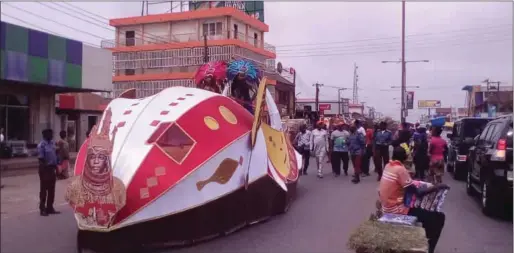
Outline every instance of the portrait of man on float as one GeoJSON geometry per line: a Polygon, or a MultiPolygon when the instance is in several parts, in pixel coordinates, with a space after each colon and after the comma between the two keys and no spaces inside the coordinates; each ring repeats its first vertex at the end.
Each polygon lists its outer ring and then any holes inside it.
{"type": "Polygon", "coordinates": [[[93,230],[97,229],[100,230],[109,228],[116,214],[126,204],[126,196],[125,187],[121,180],[113,176],[112,170],[111,157],[113,145],[117,130],[115,126],[110,139],[110,129],[112,112],[109,108],[105,112],[100,132],[96,125],[92,128],[89,140],[84,168],[81,175],[75,177],[68,186],[65,196],[66,201],[73,207],[79,226],[93,230]]]}

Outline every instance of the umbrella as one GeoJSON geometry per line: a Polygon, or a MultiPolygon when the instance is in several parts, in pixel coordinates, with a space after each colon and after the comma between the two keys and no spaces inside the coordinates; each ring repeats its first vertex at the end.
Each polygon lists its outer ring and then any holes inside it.
{"type": "Polygon", "coordinates": [[[196,73],[194,78],[196,85],[200,85],[202,81],[203,80],[207,77],[211,77],[215,79],[216,81],[220,80],[224,80],[226,78],[227,68],[227,63],[223,61],[213,61],[215,62],[210,62],[203,65],[198,69],[196,73]]]}

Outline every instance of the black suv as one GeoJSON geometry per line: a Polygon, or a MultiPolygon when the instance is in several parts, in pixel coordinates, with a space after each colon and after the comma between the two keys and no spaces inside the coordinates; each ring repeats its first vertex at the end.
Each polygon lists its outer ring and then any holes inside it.
{"type": "Polygon", "coordinates": [[[475,138],[475,144],[469,151],[467,182],[467,191],[469,195],[473,195],[478,192],[481,197],[482,212],[487,215],[500,214],[507,214],[512,207],[513,165],[512,161],[513,151],[513,124],[512,115],[500,117],[488,123],[480,135],[475,138]]]}
{"type": "Polygon", "coordinates": [[[492,118],[463,118],[455,122],[451,133],[447,134],[448,139],[450,140],[449,149],[446,166],[448,172],[453,173],[453,177],[455,180],[464,179],[466,174],[467,158],[469,149],[474,143],[474,138],[482,132],[488,122],[492,121],[492,118]]]}

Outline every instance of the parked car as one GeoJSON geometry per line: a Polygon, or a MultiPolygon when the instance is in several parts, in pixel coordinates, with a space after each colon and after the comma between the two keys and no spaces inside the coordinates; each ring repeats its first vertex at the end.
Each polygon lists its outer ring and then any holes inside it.
{"type": "Polygon", "coordinates": [[[483,213],[487,215],[493,215],[502,213],[506,214],[512,211],[513,175],[513,163],[512,159],[513,153],[513,124],[512,115],[500,117],[488,123],[480,135],[475,138],[475,145],[470,148],[469,153],[467,179],[467,193],[472,196],[477,193],[481,198],[481,204],[483,213]]]}
{"type": "Polygon", "coordinates": [[[457,180],[464,179],[466,174],[466,162],[469,149],[474,143],[474,138],[482,132],[488,122],[492,121],[492,118],[473,118],[465,118],[455,121],[452,132],[447,134],[447,138],[450,140],[446,165],[446,168],[448,172],[452,173],[454,179],[457,180]]]}

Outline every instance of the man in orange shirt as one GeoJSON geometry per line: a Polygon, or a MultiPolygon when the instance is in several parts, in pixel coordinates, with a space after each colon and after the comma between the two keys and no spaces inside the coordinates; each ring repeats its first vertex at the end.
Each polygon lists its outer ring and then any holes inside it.
{"type": "Polygon", "coordinates": [[[379,195],[383,213],[402,214],[417,217],[418,222],[422,223],[428,240],[429,248],[429,253],[434,253],[434,251],[445,223],[445,213],[429,211],[419,208],[410,208],[404,205],[404,197],[406,192],[412,192],[421,197],[429,193],[444,189],[449,189],[447,185],[441,184],[435,185],[429,188],[423,189],[417,188],[414,184],[407,169],[403,166],[403,162],[407,159],[407,155],[405,149],[401,147],[396,147],[393,152],[392,161],[385,166],[379,186],[379,195]]]}

